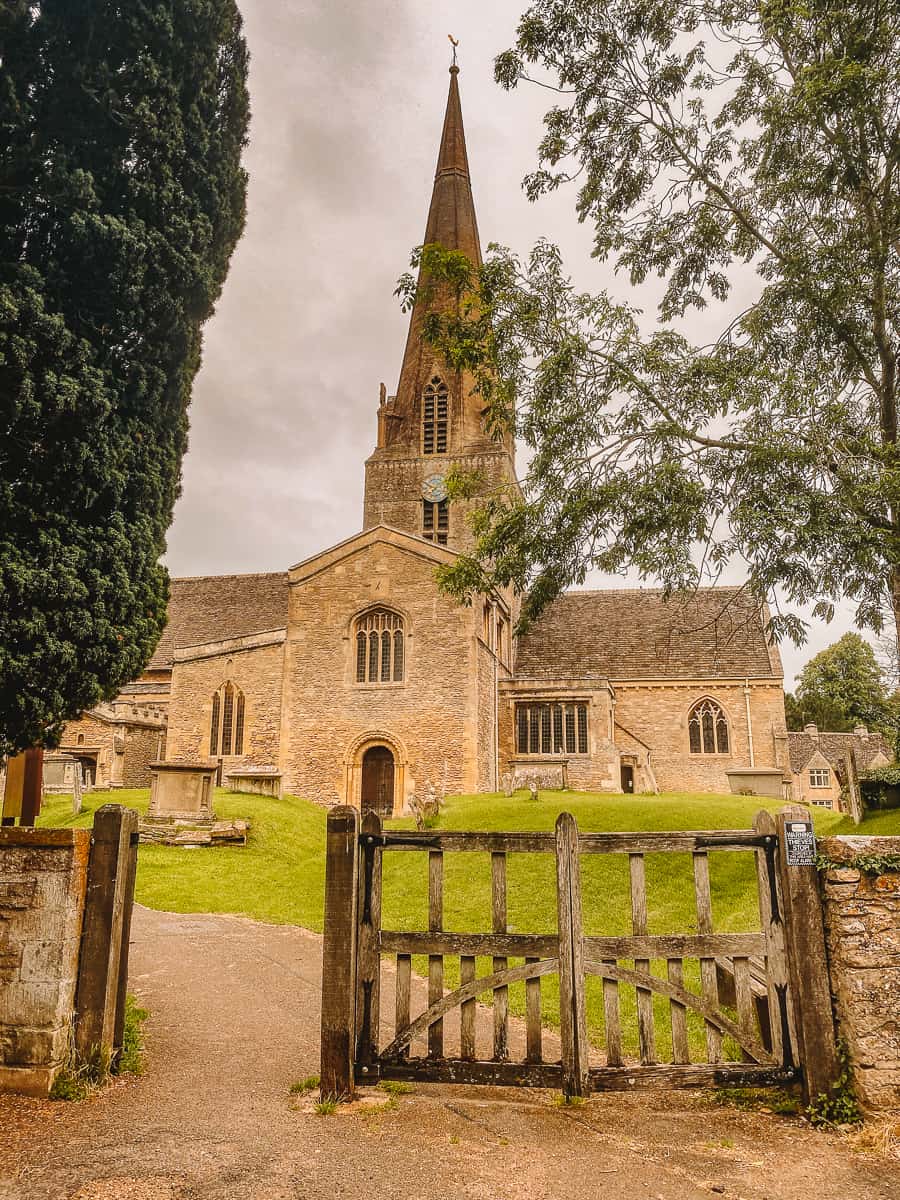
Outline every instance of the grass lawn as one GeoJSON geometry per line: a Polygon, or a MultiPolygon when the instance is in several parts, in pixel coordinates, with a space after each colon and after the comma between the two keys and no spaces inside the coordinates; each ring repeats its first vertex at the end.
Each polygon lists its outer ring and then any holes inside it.
{"type": "MultiPolygon", "coordinates": [[[[237,913],[274,923],[291,923],[321,932],[324,883],[325,810],[293,796],[275,799],[217,791],[214,808],[221,818],[249,817],[253,823],[248,846],[190,849],[149,845],[140,848],[136,895],[139,902],[153,908],[172,911],[237,913]]],[[[776,812],[782,804],[755,797],[694,795],[632,796],[547,792],[534,803],[522,792],[513,797],[486,795],[453,797],[441,812],[439,829],[551,831],[560,810],[571,810],[583,832],[748,828],[761,806],[776,812]]],[[[556,927],[554,858],[549,854],[510,855],[508,866],[508,911],[510,932],[553,933],[556,927]]],[[[589,855],[581,863],[586,933],[616,935],[631,932],[627,855],[589,855]]],[[[688,933],[696,930],[690,855],[659,854],[646,857],[649,933],[688,933]]],[[[490,855],[462,853],[445,855],[445,929],[469,933],[490,928],[490,855]]],[[[709,855],[714,924],[717,933],[758,929],[755,871],[751,853],[722,852],[709,855]]],[[[385,854],[383,920],[385,929],[427,929],[427,854],[385,854]]],[[[44,805],[39,824],[47,826],[90,825],[95,808],[112,801],[146,811],[147,790],[88,794],[81,815],[73,817],[70,797],[51,797],[44,805]]],[[[812,814],[819,836],[837,833],[900,834],[900,809],[874,815],[858,828],[838,813],[816,808],[812,814]]],[[[588,1017],[591,1040],[603,1042],[602,994],[599,979],[588,980],[588,1017]]],[[[633,991],[620,988],[625,1049],[634,1050],[636,1041],[633,991]]],[[[558,1025],[558,996],[555,977],[547,977],[542,984],[543,1013],[548,1024],[558,1025]]],[[[659,997],[655,1003],[660,1054],[668,1053],[667,1003],[659,997]]],[[[510,988],[510,1011],[524,1015],[524,984],[510,988]]],[[[688,1015],[692,1048],[703,1044],[703,1023],[688,1015]]],[[[458,961],[446,960],[446,986],[458,982],[458,961]]],[[[696,988],[698,964],[685,963],[685,982],[696,988]]],[[[478,963],[478,974],[489,973],[488,960],[478,963]]],[[[665,963],[656,963],[653,972],[665,975],[665,963]]],[[[396,827],[411,827],[411,821],[397,821],[396,827]]],[[[414,964],[424,975],[425,959],[414,964]]]]}

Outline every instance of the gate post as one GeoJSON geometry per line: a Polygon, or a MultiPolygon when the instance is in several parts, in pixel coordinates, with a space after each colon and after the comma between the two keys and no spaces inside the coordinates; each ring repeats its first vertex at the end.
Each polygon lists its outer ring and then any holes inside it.
{"type": "Polygon", "coordinates": [[[358,918],[356,1028],[356,1061],[359,1066],[362,1084],[376,1081],[375,1065],[378,1053],[380,1016],[380,985],[381,879],[382,857],[381,838],[382,824],[378,813],[369,810],[362,819],[358,888],[358,918]]]}
{"type": "Polygon", "coordinates": [[[127,967],[127,939],[130,928],[130,904],[133,899],[134,878],[131,870],[132,838],[138,831],[137,812],[112,803],[97,810],[93,823],[76,997],[75,1048],[83,1060],[98,1048],[114,1052],[118,1017],[121,970],[127,967]]]}
{"type": "Polygon", "coordinates": [[[556,854],[559,955],[560,1023],[562,1051],[563,1089],[565,1096],[585,1096],[588,1092],[588,1046],[584,997],[585,982],[583,959],[583,936],[580,867],[577,824],[572,814],[564,812],[559,815],[556,824],[556,854]]]}
{"type": "Polygon", "coordinates": [[[778,858],[785,917],[785,936],[789,974],[794,1003],[795,1020],[803,1069],[804,1097],[807,1103],[821,1094],[827,1094],[839,1075],[830,983],[827,963],[823,914],[816,866],[787,865],[785,825],[792,820],[810,821],[809,811],[803,807],[788,807],[780,811],[776,819],[779,846],[778,858]]]}
{"type": "Polygon", "coordinates": [[[339,805],[330,811],[327,818],[321,1026],[320,1093],[322,1099],[350,1100],[354,1094],[353,1063],[355,1028],[358,863],[359,857],[359,816],[356,809],[339,805]]]}

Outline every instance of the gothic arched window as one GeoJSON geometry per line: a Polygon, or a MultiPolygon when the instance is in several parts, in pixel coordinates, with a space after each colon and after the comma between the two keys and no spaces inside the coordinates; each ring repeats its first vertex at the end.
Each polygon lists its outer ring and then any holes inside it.
{"type": "Polygon", "coordinates": [[[448,453],[448,422],[449,410],[447,385],[438,376],[434,376],[424,389],[422,403],[422,442],[423,454],[427,455],[448,453]]]}
{"type": "Polygon", "coordinates": [[[361,683],[377,683],[402,682],[404,675],[404,637],[403,618],[392,610],[378,608],[369,611],[356,620],[356,682],[361,683]]]}
{"type": "Polygon", "coordinates": [[[728,754],[730,745],[729,732],[727,719],[721,706],[709,698],[704,698],[691,709],[688,720],[689,736],[689,746],[691,754],[728,754]]]}
{"type": "Polygon", "coordinates": [[[243,753],[243,747],[245,716],[245,700],[243,692],[229,680],[214,693],[212,700],[210,731],[210,755],[239,755],[243,753]]]}

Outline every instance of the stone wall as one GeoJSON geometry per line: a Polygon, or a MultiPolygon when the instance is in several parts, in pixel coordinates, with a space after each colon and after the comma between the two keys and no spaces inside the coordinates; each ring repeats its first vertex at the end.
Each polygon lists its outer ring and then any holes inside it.
{"type": "Polygon", "coordinates": [[[68,1048],[74,1003],[91,831],[6,828],[0,830],[0,1090],[14,1090],[34,1095],[46,1095],[68,1048]]]}
{"type": "Polygon", "coordinates": [[[900,871],[866,875],[851,864],[858,855],[875,856],[900,855],[900,837],[852,837],[821,839],[818,853],[842,865],[821,873],[829,968],[839,1034],[847,1044],[860,1100],[869,1109],[900,1108],[900,871]]]}
{"type": "Polygon", "coordinates": [[[324,803],[359,803],[362,756],[368,746],[387,745],[395,759],[395,812],[407,806],[413,793],[422,795],[431,783],[438,794],[479,790],[487,762],[479,763],[479,739],[490,741],[490,729],[479,730],[479,695],[489,695],[485,666],[481,690],[474,608],[457,605],[439,592],[433,573],[445,554],[397,533],[367,534],[298,568],[293,580],[285,666],[281,760],[285,790],[324,803]],[[359,685],[356,680],[355,617],[374,605],[389,607],[404,618],[405,664],[403,682],[359,685]]]}
{"type": "MultiPolygon", "coordinates": [[[[697,679],[693,681],[639,682],[613,681],[616,699],[615,721],[650,747],[650,765],[660,790],[722,792],[730,791],[726,770],[750,764],[747,715],[743,680],[714,681],[697,679]],[[729,724],[730,752],[725,755],[690,754],[687,717],[693,705],[706,695],[723,707],[729,724]]],[[[750,703],[755,765],[759,767],[783,766],[783,753],[778,736],[784,737],[784,700],[781,685],[750,680],[750,703]]]]}
{"type": "Polygon", "coordinates": [[[124,750],[121,767],[121,786],[125,788],[146,788],[150,786],[151,774],[149,765],[165,756],[166,730],[145,726],[131,725],[123,727],[124,750]]]}
{"type": "MultiPolygon", "coordinates": [[[[521,702],[558,702],[585,701],[588,706],[588,754],[571,753],[559,756],[566,759],[568,787],[575,790],[618,792],[620,788],[619,757],[617,748],[609,739],[611,697],[606,681],[569,679],[513,679],[500,684],[499,721],[500,773],[528,774],[528,756],[519,755],[516,746],[516,703],[521,702]]],[[[536,756],[535,762],[546,763],[548,756],[536,756]]]]}
{"type": "Polygon", "coordinates": [[[275,632],[178,650],[172,678],[166,756],[167,761],[180,762],[205,761],[209,756],[213,695],[228,680],[243,692],[245,704],[242,755],[222,756],[223,778],[232,770],[249,767],[275,767],[279,761],[282,687],[285,633],[275,632]]]}

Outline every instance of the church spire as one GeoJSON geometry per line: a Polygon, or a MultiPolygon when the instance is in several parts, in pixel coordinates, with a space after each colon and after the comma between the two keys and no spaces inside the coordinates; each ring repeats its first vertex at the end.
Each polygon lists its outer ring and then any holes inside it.
{"type": "Polygon", "coordinates": [[[424,240],[425,244],[439,243],[446,248],[463,251],[473,262],[481,263],[481,250],[470,177],[458,82],[459,68],[455,64],[450,67],[450,85],[431,201],[424,240]]]}
{"type": "MultiPolygon", "coordinates": [[[[396,396],[389,396],[381,385],[376,448],[366,463],[364,528],[381,524],[403,529],[458,551],[471,547],[473,534],[466,518],[478,498],[450,500],[445,479],[453,466],[479,474],[486,492],[515,481],[513,436],[509,434],[497,442],[484,428],[483,401],[471,372],[454,370],[422,335],[428,311],[442,311],[455,303],[453,290],[440,285],[429,295],[419,272],[420,293],[413,307],[396,396]]],[[[423,244],[440,244],[446,249],[463,253],[478,267],[482,261],[460,100],[459,73],[454,57],[423,244]]]]}
{"type": "MultiPolygon", "coordinates": [[[[482,257],[470,177],[458,81],[459,69],[455,62],[450,68],[450,84],[432,193],[423,245],[439,243],[446,249],[462,251],[473,262],[480,265],[482,257]]],[[[422,327],[427,310],[427,303],[419,298],[413,308],[397,392],[390,419],[384,431],[386,446],[398,446],[408,442],[418,447],[419,438],[417,418],[422,391],[434,371],[434,351],[423,340],[422,327]]],[[[463,433],[462,410],[466,405],[462,394],[456,394],[456,432],[463,433]]],[[[475,428],[466,431],[477,437],[481,418],[476,418],[475,428]]]]}

